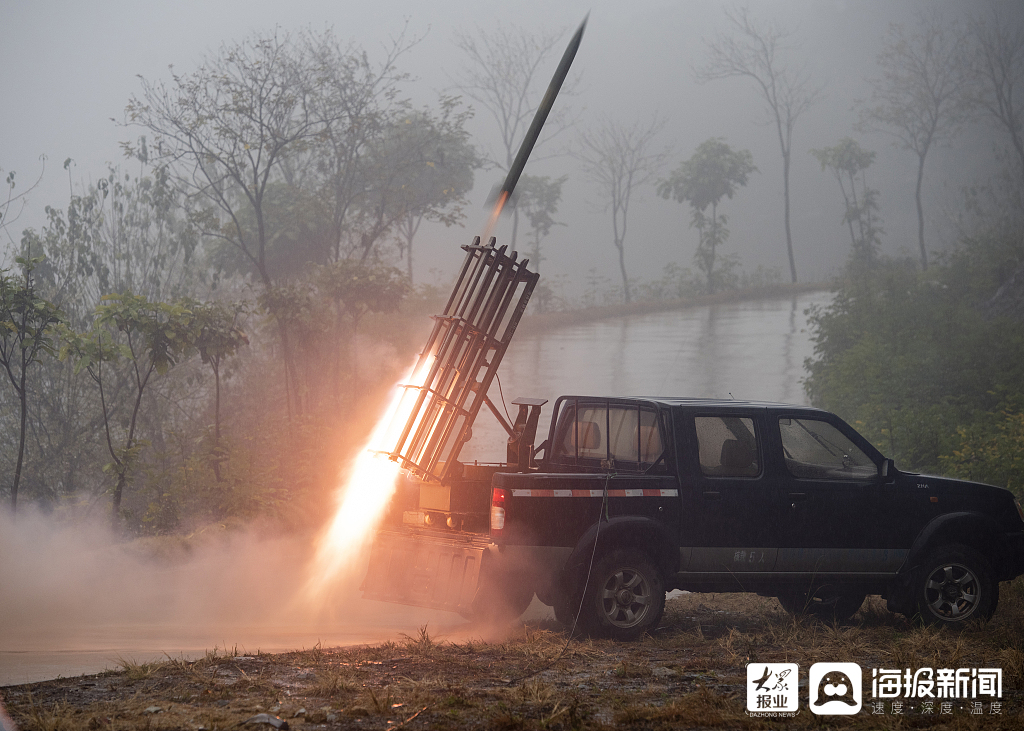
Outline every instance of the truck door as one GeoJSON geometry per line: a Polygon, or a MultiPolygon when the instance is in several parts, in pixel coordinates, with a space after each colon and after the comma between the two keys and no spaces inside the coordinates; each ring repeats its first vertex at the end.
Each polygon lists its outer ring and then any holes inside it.
{"type": "Polygon", "coordinates": [[[845,424],[807,414],[780,414],[772,417],[781,454],[779,485],[779,520],[773,525],[778,534],[779,553],[776,571],[824,573],[894,573],[903,562],[907,550],[898,549],[894,522],[899,520],[899,504],[894,486],[880,484],[876,461],[855,443],[853,436],[844,433],[845,424]]]}
{"type": "Polygon", "coordinates": [[[753,409],[749,412],[696,413],[693,417],[698,456],[697,464],[690,470],[696,511],[691,527],[693,544],[685,572],[743,573],[773,571],[778,547],[772,542],[771,515],[773,492],[764,467],[763,411],[753,409]]]}

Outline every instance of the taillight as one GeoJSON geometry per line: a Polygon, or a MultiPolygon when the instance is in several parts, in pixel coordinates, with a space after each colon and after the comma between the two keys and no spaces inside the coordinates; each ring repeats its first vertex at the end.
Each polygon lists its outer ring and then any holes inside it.
{"type": "Polygon", "coordinates": [[[490,533],[492,537],[501,537],[504,528],[505,518],[505,504],[508,492],[505,488],[492,488],[492,502],[490,510],[490,533]]]}

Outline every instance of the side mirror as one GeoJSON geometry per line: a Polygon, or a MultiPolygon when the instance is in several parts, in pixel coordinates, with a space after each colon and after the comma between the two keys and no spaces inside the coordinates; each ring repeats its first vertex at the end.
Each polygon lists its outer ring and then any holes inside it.
{"type": "Polygon", "coordinates": [[[885,458],[879,467],[879,481],[883,484],[890,484],[895,482],[896,475],[897,471],[894,464],[894,460],[890,458],[885,458]]]}

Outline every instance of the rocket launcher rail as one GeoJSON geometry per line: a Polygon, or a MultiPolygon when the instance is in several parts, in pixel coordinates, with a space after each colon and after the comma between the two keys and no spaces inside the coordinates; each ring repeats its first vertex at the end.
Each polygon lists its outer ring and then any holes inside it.
{"type": "MultiPolygon", "coordinates": [[[[528,259],[517,261],[518,253],[506,254],[507,245],[496,249],[494,237],[484,247],[476,236],[472,244],[463,247],[467,254],[452,293],[442,314],[433,316],[434,326],[414,370],[418,374],[429,365],[429,371],[422,385],[404,385],[406,399],[415,396],[415,403],[390,457],[420,479],[443,482],[458,475],[453,472],[462,446],[472,437],[472,426],[482,405],[488,403],[487,392],[539,279],[539,274],[527,270],[528,259]]],[[[512,434],[511,428],[492,407],[503,427],[512,434]]]]}

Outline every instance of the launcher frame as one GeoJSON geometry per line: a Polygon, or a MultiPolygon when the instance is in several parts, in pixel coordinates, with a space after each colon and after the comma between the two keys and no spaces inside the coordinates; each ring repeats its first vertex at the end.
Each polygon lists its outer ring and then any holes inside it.
{"type": "Polygon", "coordinates": [[[507,246],[496,248],[494,237],[484,247],[476,236],[472,244],[463,247],[467,254],[452,293],[441,315],[433,315],[434,326],[413,372],[419,374],[429,362],[429,372],[421,385],[407,384],[404,398],[415,396],[415,403],[390,457],[418,478],[446,483],[449,478],[458,477],[457,459],[462,447],[472,437],[472,426],[481,407],[486,403],[510,436],[510,444],[515,437],[514,428],[507,423],[487,397],[487,392],[539,279],[539,274],[527,269],[528,259],[519,260],[516,251],[506,254],[507,246]]]}

